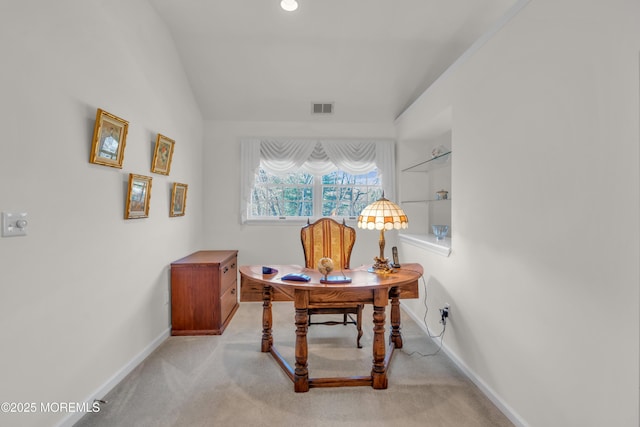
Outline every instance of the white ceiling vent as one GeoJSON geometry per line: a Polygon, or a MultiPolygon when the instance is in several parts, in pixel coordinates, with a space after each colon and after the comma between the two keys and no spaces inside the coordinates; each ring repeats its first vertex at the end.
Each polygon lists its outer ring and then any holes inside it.
{"type": "Polygon", "coordinates": [[[334,109],[334,104],[332,103],[312,103],[312,114],[332,114],[334,109]]]}

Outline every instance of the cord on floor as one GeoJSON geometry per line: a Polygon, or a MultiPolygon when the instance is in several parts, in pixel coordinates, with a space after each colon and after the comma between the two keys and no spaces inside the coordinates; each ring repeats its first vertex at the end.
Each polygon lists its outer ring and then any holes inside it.
{"type": "Polygon", "coordinates": [[[424,299],[425,313],[423,318],[423,322],[426,328],[428,336],[433,339],[440,339],[439,347],[436,351],[432,353],[424,354],[418,351],[407,352],[401,349],[404,353],[410,356],[417,354],[422,357],[433,356],[437,355],[441,351],[444,337],[446,329],[446,320],[443,319],[442,323],[443,325],[442,330],[439,334],[435,335],[432,334],[427,323],[427,315],[429,310],[427,302],[427,289],[426,282],[423,275],[421,276],[424,289],[424,299]]]}

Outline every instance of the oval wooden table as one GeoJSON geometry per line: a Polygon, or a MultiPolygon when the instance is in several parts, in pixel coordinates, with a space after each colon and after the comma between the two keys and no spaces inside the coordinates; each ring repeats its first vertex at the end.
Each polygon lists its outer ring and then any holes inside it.
{"type": "Polygon", "coordinates": [[[351,283],[321,283],[322,276],[318,271],[304,268],[296,265],[272,265],[278,271],[273,274],[262,274],[262,266],[240,265],[241,287],[253,288],[262,287],[263,317],[263,327],[261,351],[270,353],[293,382],[295,392],[307,392],[309,388],[316,387],[370,386],[376,389],[386,389],[388,384],[387,375],[388,364],[395,348],[402,348],[401,323],[399,300],[403,298],[418,298],[418,281],[424,272],[420,264],[404,264],[392,273],[384,274],[372,273],[367,270],[368,266],[352,270],[344,270],[345,275],[351,279],[351,283]],[[350,305],[355,303],[373,304],[373,364],[370,376],[335,377],[329,378],[309,378],[307,337],[308,321],[308,309],[327,306],[350,305]],[[274,346],[272,332],[272,315],[271,306],[274,289],[294,301],[296,333],[295,350],[295,369],[291,367],[274,346]],[[385,348],[384,332],[386,315],[385,308],[391,300],[391,326],[388,352],[385,348]],[[312,279],[308,282],[281,280],[287,273],[304,273],[312,279]]]}

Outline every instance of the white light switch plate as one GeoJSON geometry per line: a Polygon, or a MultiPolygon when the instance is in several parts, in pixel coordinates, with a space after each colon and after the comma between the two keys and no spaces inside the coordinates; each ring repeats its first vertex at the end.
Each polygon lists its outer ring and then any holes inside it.
{"type": "Polygon", "coordinates": [[[27,236],[27,213],[12,213],[2,212],[1,221],[1,227],[2,237],[21,236],[27,236]]]}

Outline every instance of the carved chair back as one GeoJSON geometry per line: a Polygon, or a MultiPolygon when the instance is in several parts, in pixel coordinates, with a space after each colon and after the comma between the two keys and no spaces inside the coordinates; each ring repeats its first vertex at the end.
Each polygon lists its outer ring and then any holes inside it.
{"type": "Polygon", "coordinates": [[[356,232],[354,228],[347,226],[344,222],[341,224],[330,218],[320,218],[312,224],[309,223],[301,229],[301,240],[303,248],[305,260],[305,267],[315,269],[319,260],[324,257],[331,258],[334,264],[334,271],[338,272],[342,270],[350,268],[350,262],[351,254],[356,238],[356,232]]]}

